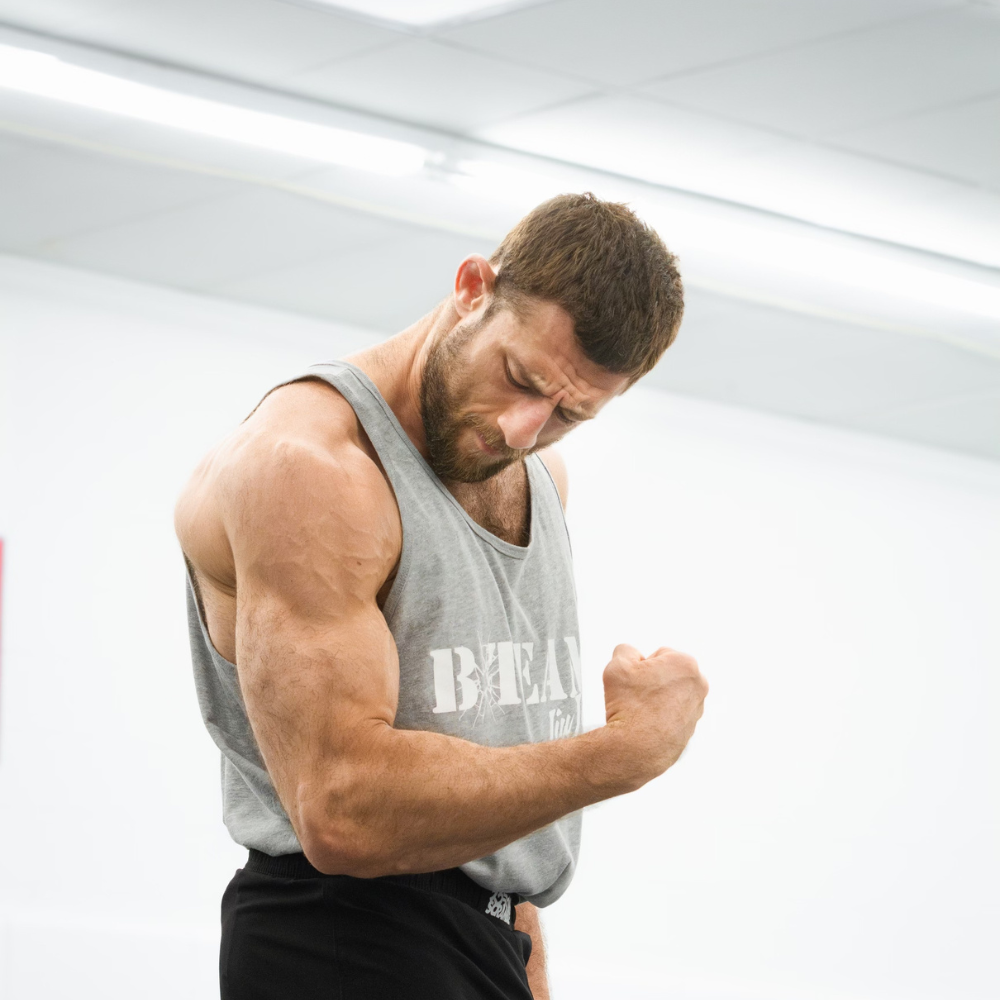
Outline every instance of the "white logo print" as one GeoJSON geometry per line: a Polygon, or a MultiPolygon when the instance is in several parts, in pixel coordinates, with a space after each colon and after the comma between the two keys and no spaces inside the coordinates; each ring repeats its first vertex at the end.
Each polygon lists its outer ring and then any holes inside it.
{"type": "Polygon", "coordinates": [[[490,897],[485,911],[487,914],[498,918],[509,924],[511,919],[511,897],[506,893],[500,892],[496,892],[490,897]]]}
{"type": "MultiPolygon", "coordinates": [[[[549,638],[535,656],[535,642],[503,642],[482,644],[479,658],[466,646],[430,650],[433,672],[435,701],[433,713],[471,712],[473,724],[502,715],[506,705],[531,705],[578,699],[580,692],[580,654],[576,636],[566,636],[561,643],[549,638]]],[[[572,734],[579,727],[575,715],[561,707],[557,715],[549,711],[550,738],[572,734]]]]}

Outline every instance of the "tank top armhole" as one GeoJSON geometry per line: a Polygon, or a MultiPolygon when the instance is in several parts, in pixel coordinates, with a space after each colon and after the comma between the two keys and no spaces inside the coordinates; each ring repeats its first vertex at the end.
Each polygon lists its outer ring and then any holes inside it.
{"type": "MultiPolygon", "coordinates": [[[[331,362],[314,365],[305,373],[282,384],[286,385],[298,382],[314,381],[330,387],[351,407],[360,426],[379,458],[385,479],[390,490],[400,518],[401,544],[398,570],[392,585],[380,610],[388,624],[397,605],[411,565],[411,546],[408,542],[409,536],[407,505],[400,502],[398,489],[400,473],[399,453],[395,453],[396,440],[393,434],[380,434],[371,420],[374,415],[367,407],[360,405],[357,397],[352,398],[350,391],[340,380],[315,369],[343,366],[340,370],[356,374],[358,370],[353,366],[338,359],[331,362]]],[[[357,388],[371,393],[371,389],[359,378],[357,388]]],[[[401,454],[405,461],[406,455],[405,448],[401,454]]],[[[378,402],[372,393],[374,403],[378,402]]]]}
{"type": "Polygon", "coordinates": [[[552,488],[552,492],[555,498],[555,504],[558,508],[560,518],[563,525],[570,551],[572,557],[572,542],[560,494],[555,480],[543,459],[537,454],[534,456],[545,473],[552,488]]]}
{"type": "Polygon", "coordinates": [[[397,500],[397,506],[399,510],[401,530],[401,547],[398,571],[391,587],[381,608],[381,612],[387,623],[391,625],[391,620],[397,606],[411,566],[411,547],[408,542],[407,518],[397,500]]]}

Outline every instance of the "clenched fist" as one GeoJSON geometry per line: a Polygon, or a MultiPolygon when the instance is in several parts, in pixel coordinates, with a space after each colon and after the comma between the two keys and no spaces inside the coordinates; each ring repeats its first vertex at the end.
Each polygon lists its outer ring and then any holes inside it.
{"type": "Polygon", "coordinates": [[[619,643],[603,673],[607,726],[618,730],[619,762],[626,780],[632,779],[636,788],[662,773],[678,759],[689,740],[702,713],[708,686],[692,657],[663,646],[644,658],[635,647],[619,643]]]}

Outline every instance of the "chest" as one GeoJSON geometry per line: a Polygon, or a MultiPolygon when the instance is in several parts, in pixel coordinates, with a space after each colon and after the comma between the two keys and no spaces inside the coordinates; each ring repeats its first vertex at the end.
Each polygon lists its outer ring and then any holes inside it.
{"type": "MultiPolygon", "coordinates": [[[[527,470],[523,463],[516,464],[484,484],[451,483],[446,486],[472,520],[491,533],[512,544],[526,548],[530,540],[531,514],[531,498],[527,470]]],[[[399,559],[377,594],[377,605],[382,608],[396,578],[399,566],[399,559]]]]}
{"type": "Polygon", "coordinates": [[[475,484],[461,483],[448,484],[448,489],[473,520],[489,532],[514,545],[526,546],[530,539],[530,492],[526,467],[519,461],[488,482],[475,484]]]}

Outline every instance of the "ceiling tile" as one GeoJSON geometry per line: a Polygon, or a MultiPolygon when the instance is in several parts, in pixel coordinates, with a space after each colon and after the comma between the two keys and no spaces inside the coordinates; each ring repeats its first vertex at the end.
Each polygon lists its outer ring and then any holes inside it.
{"type": "Polygon", "coordinates": [[[664,184],[699,190],[711,189],[713,179],[733,171],[734,158],[781,144],[785,141],[761,130],[726,123],[709,116],[673,108],[640,97],[592,97],[478,130],[477,136],[491,142],[664,184]]]}
{"type": "Polygon", "coordinates": [[[1000,391],[939,400],[918,405],[870,413],[841,421],[846,425],[874,433],[911,440],[938,447],[967,452],[994,459],[1000,459],[1000,391]]]}
{"type": "Polygon", "coordinates": [[[63,148],[0,135],[0,249],[23,252],[47,241],[108,226],[183,205],[216,198],[231,190],[228,182],[140,164],[132,164],[63,148]]]}
{"type": "MultiPolygon", "coordinates": [[[[986,185],[1000,190],[1000,95],[989,99],[968,103],[889,122],[837,136],[835,141],[839,145],[975,183],[986,185]]],[[[996,55],[1000,61],[1000,46],[996,55]]]]}
{"type": "Polygon", "coordinates": [[[443,37],[514,61],[571,74],[603,84],[621,86],[728,60],[926,10],[954,5],[955,0],[788,0],[615,0],[563,0],[501,15],[444,32],[443,37]]]}
{"type": "Polygon", "coordinates": [[[1000,362],[938,342],[892,331],[872,329],[727,298],[692,288],[686,293],[687,305],[680,335],[648,378],[649,382],[671,390],[803,417],[836,422],[863,417],[864,413],[971,392],[1000,390],[1000,362]]]}
{"type": "Polygon", "coordinates": [[[329,12],[275,0],[132,0],[118,3],[73,4],[74,12],[63,22],[57,12],[62,8],[45,0],[36,14],[33,2],[24,4],[1,0],[7,6],[9,21],[20,26],[47,30],[60,35],[149,58],[261,83],[274,83],[291,74],[397,40],[401,36],[393,30],[329,12]]]}
{"type": "Polygon", "coordinates": [[[431,40],[413,39],[303,74],[292,76],[283,85],[313,97],[405,120],[456,131],[466,131],[588,93],[594,88],[579,81],[504,62],[495,58],[431,40]]]}
{"type": "Polygon", "coordinates": [[[660,374],[664,386],[690,392],[697,385],[713,381],[753,383],[757,366],[769,370],[823,362],[833,358],[858,354],[872,349],[877,334],[871,329],[732,298],[689,285],[685,291],[685,312],[680,334],[654,371],[660,374]]]}
{"type": "Polygon", "coordinates": [[[123,7],[132,0],[0,0],[0,21],[7,23],[61,35],[71,35],[78,31],[86,32],[87,26],[102,23],[102,18],[116,7],[123,7]]]}
{"type": "Polygon", "coordinates": [[[996,238],[1000,219],[1000,196],[985,190],[975,191],[955,181],[872,159],[865,155],[798,140],[788,140],[721,164],[698,189],[716,196],[833,228],[1000,267],[1000,239],[996,238]]]}
{"type": "Polygon", "coordinates": [[[882,331],[872,340],[878,348],[855,355],[827,360],[820,366],[789,369],[789,373],[805,378],[811,373],[822,379],[822,389],[830,398],[828,414],[839,421],[890,407],[921,404],[944,397],[987,390],[1000,392],[1000,360],[965,351],[934,340],[914,338],[908,343],[900,343],[907,335],[882,331]]]}
{"type": "Polygon", "coordinates": [[[790,367],[815,365],[821,372],[822,363],[851,347],[856,351],[869,340],[872,332],[864,329],[717,296],[689,287],[685,293],[685,316],[679,336],[641,384],[730,404],[819,419],[827,416],[827,402],[813,398],[812,386],[797,379],[793,386],[786,372],[790,367]]]}
{"type": "Polygon", "coordinates": [[[322,256],[348,252],[384,240],[395,231],[392,224],[364,215],[273,191],[252,189],[226,198],[153,215],[129,223],[46,244],[37,254],[48,259],[184,288],[203,288],[231,279],[283,267],[322,256]]]}
{"type": "Polygon", "coordinates": [[[642,91],[679,105],[807,137],[821,137],[952,102],[1000,90],[1000,10],[966,5],[956,9],[936,12],[754,58],[741,63],[645,85],[642,91]]]}
{"type": "Polygon", "coordinates": [[[371,329],[394,333],[413,323],[449,294],[458,264],[470,252],[489,253],[493,247],[466,238],[434,233],[417,233],[400,227],[398,236],[384,242],[249,279],[226,282],[211,289],[216,294],[352,323],[371,329]]]}
{"type": "Polygon", "coordinates": [[[429,171],[403,177],[386,177],[341,167],[325,167],[304,173],[295,179],[295,183],[328,196],[368,206],[399,221],[431,229],[450,230],[480,240],[491,240],[496,245],[507,231],[517,223],[523,214],[520,209],[473,191],[462,190],[446,180],[441,174],[429,171]]]}

